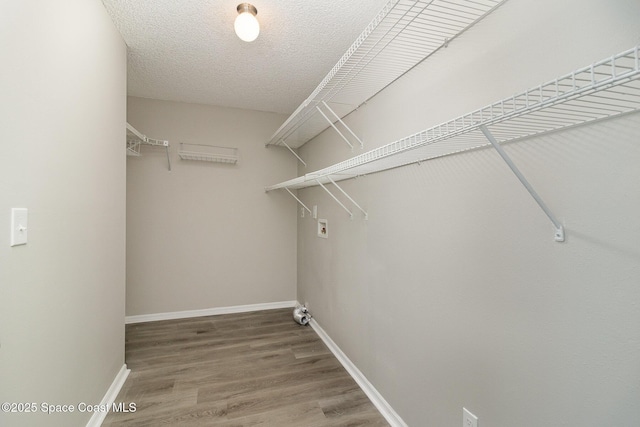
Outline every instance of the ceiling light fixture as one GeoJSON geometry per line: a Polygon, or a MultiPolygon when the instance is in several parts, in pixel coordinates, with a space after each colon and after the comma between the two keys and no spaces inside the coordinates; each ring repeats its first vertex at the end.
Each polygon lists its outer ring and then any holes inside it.
{"type": "Polygon", "coordinates": [[[234,28],[237,35],[240,39],[246,42],[252,42],[258,37],[260,30],[260,26],[258,20],[256,19],[257,9],[252,5],[248,3],[242,3],[237,6],[237,10],[239,14],[235,19],[234,28]]]}

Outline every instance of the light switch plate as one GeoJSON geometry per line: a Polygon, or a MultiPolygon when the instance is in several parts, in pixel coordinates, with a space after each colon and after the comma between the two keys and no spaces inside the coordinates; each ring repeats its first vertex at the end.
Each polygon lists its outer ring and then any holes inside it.
{"type": "Polygon", "coordinates": [[[27,244],[28,209],[24,208],[12,208],[11,223],[11,242],[10,246],[14,246],[27,244]]]}
{"type": "Polygon", "coordinates": [[[463,406],[463,427],[478,427],[478,418],[465,408],[463,406]]]}

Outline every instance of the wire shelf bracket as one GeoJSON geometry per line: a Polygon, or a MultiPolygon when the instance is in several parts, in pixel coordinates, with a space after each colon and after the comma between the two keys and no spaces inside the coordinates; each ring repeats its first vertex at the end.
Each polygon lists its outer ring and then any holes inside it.
{"type": "Polygon", "coordinates": [[[565,238],[564,227],[549,208],[521,172],[503,148],[487,128],[486,126],[482,125],[480,129],[487,139],[520,181],[539,206],[551,221],[555,228],[554,240],[558,242],[564,242],[565,238]]]}
{"type": "Polygon", "coordinates": [[[368,221],[368,213],[351,197],[329,176],[327,176],[327,179],[346,197],[364,214],[364,219],[368,221]]]}
{"type": "MultiPolygon", "coordinates": [[[[364,214],[364,219],[367,220],[368,218],[368,213],[350,196],[330,177],[327,176],[326,179],[332,184],[355,206],[364,214]]],[[[352,220],[354,217],[353,212],[346,207],[321,181],[320,179],[316,179],[317,184],[321,186],[349,215],[352,220]]]]}
{"type": "Polygon", "coordinates": [[[312,212],[296,195],[287,188],[284,189],[302,206],[305,210],[309,212],[310,216],[312,213],[312,212]]]}
{"type": "Polygon", "coordinates": [[[306,167],[307,165],[305,161],[286,143],[283,137],[280,142],[281,142],[281,144],[285,146],[297,159],[299,161],[306,167]]]}
{"type": "Polygon", "coordinates": [[[127,137],[126,141],[127,155],[137,157],[141,155],[140,150],[141,145],[157,146],[166,148],[165,149],[168,165],[168,170],[171,171],[171,164],[169,152],[169,142],[165,140],[161,140],[150,138],[140,132],[128,123],[126,123],[127,137]]]}
{"type": "Polygon", "coordinates": [[[316,180],[316,181],[334,200],[335,201],[349,214],[351,220],[352,218],[353,220],[353,213],[332,193],[326,187],[320,180],[316,180]]]}
{"type": "MultiPolygon", "coordinates": [[[[355,134],[329,106],[324,100],[322,103],[327,110],[335,117],[336,121],[340,123],[359,143],[361,148],[365,148],[364,147],[363,141],[355,134]]],[[[316,108],[329,124],[349,146],[353,152],[353,145],[335,125],[325,114],[318,105],[316,108]]]]}

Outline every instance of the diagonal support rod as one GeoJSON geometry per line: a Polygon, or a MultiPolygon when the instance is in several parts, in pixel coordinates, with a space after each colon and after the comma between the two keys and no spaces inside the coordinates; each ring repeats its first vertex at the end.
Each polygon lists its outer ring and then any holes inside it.
{"type": "Polygon", "coordinates": [[[327,178],[335,187],[339,189],[341,193],[351,201],[358,209],[364,213],[364,219],[368,221],[368,213],[356,202],[339,186],[337,184],[334,180],[332,180],[330,176],[327,176],[327,178]]]}
{"type": "Polygon", "coordinates": [[[349,146],[353,151],[353,146],[349,141],[343,134],[326,115],[319,107],[320,106],[316,106],[316,108],[320,113],[333,128],[342,138],[349,146]]]}
{"type": "Polygon", "coordinates": [[[306,167],[307,165],[297,153],[285,142],[284,137],[283,139],[282,137],[281,142],[297,159],[306,167]]]}
{"type": "Polygon", "coordinates": [[[564,231],[564,227],[551,211],[510,158],[502,147],[487,128],[486,126],[482,125],[480,129],[488,140],[507,164],[512,171],[524,186],[553,224],[556,230],[554,237],[555,241],[562,242],[565,240],[564,231]]]}
{"type": "Polygon", "coordinates": [[[310,209],[293,193],[286,187],[285,188],[285,189],[299,204],[311,214],[312,213],[310,209]]]}
{"type": "Polygon", "coordinates": [[[321,183],[319,179],[316,179],[316,181],[332,198],[348,213],[349,213],[351,219],[353,219],[353,213],[338,199],[321,183]]]}
{"type": "Polygon", "coordinates": [[[332,114],[347,130],[359,143],[361,147],[361,148],[365,148],[363,142],[341,119],[329,106],[325,101],[322,101],[322,103],[328,111],[332,113],[332,114]]]}

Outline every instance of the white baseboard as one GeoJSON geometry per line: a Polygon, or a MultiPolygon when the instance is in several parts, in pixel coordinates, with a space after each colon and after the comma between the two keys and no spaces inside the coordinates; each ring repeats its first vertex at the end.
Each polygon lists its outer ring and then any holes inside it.
{"type": "Polygon", "coordinates": [[[184,311],[141,315],[125,316],[125,324],[141,323],[164,320],[168,320],[188,318],[226,314],[250,312],[264,310],[287,308],[294,308],[298,301],[283,301],[278,302],[255,304],[224,307],[184,311]]]}
{"type": "Polygon", "coordinates": [[[367,379],[364,375],[327,334],[312,317],[310,324],[313,329],[339,361],[373,403],[387,421],[393,427],[409,427],[393,409],[390,405],[367,379]]]}
{"type": "MultiPolygon", "coordinates": [[[[130,372],[125,363],[123,365],[100,403],[100,406],[110,406],[115,400],[126,380],[130,372]]],[[[108,413],[109,412],[95,411],[86,426],[89,427],[97,427],[101,426],[108,413]]]]}

